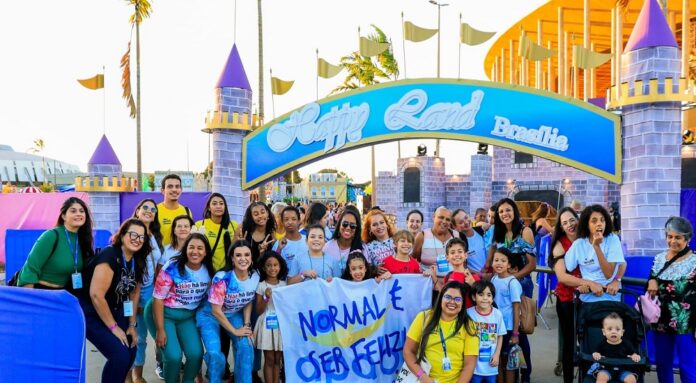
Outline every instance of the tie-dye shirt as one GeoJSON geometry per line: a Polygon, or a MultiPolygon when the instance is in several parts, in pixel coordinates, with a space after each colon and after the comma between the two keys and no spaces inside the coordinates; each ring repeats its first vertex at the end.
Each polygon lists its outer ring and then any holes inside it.
{"type": "Polygon", "coordinates": [[[163,267],[156,279],[153,296],[154,298],[163,300],[166,307],[172,308],[194,310],[198,307],[200,302],[204,299],[210,282],[210,277],[206,268],[203,266],[197,270],[193,270],[185,266],[185,275],[180,275],[178,270],[176,261],[168,261],[163,267]]]}
{"type": "Polygon", "coordinates": [[[239,281],[233,271],[220,271],[214,276],[209,294],[208,300],[211,304],[222,305],[222,311],[225,313],[233,313],[238,312],[243,309],[245,305],[252,301],[255,297],[256,289],[259,282],[259,277],[258,273],[254,273],[244,281],[239,281]]]}

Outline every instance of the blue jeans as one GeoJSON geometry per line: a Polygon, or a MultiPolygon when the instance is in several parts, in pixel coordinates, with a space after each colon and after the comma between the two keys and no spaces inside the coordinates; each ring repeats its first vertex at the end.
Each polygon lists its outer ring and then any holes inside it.
{"type": "MultiPolygon", "coordinates": [[[[206,352],[204,356],[204,360],[207,366],[210,383],[220,383],[224,372],[225,364],[225,357],[221,351],[220,340],[220,324],[213,315],[210,303],[206,302],[198,311],[196,315],[197,326],[199,327],[201,335],[206,352]]],[[[235,383],[251,383],[252,371],[254,360],[254,350],[250,340],[246,337],[238,337],[228,332],[234,349],[234,373],[235,383]]],[[[241,328],[244,324],[243,312],[239,311],[234,313],[227,313],[226,316],[234,328],[241,328]]]]}
{"type": "Polygon", "coordinates": [[[141,287],[139,306],[143,312],[137,314],[137,330],[138,336],[137,351],[134,363],[134,366],[143,366],[145,363],[147,343],[147,325],[143,314],[145,305],[149,302],[152,297],[154,285],[151,285],[147,287],[141,287]]]}
{"type": "Polygon", "coordinates": [[[696,383],[696,353],[696,341],[693,334],[685,334],[679,335],[654,332],[654,343],[656,351],[656,360],[658,380],[661,383],[673,383],[673,368],[674,354],[675,348],[679,359],[680,378],[682,383],[696,383]]]}
{"type": "Polygon", "coordinates": [[[470,382],[473,383],[496,383],[496,379],[497,375],[485,376],[478,375],[474,374],[470,382]]]}
{"type": "MultiPolygon", "coordinates": [[[[135,357],[136,349],[131,347],[124,346],[120,341],[107,327],[96,312],[91,303],[82,305],[85,315],[86,333],[86,338],[102,353],[106,360],[102,373],[101,382],[106,383],[123,383],[133,362],[135,357]]],[[[114,319],[123,332],[127,331],[129,322],[128,318],[124,316],[122,308],[111,310],[114,319]]],[[[128,336],[129,343],[132,342],[131,336],[128,336]]]]}
{"type": "MultiPolygon", "coordinates": [[[[531,355],[531,350],[529,341],[526,334],[520,334],[519,339],[519,343],[526,361],[527,365],[527,369],[521,369],[521,380],[523,383],[531,381],[532,366],[531,355]]],[[[523,291],[523,295],[532,298],[533,296],[534,285],[531,278],[531,275],[528,275],[523,278],[520,281],[523,291]]]]}

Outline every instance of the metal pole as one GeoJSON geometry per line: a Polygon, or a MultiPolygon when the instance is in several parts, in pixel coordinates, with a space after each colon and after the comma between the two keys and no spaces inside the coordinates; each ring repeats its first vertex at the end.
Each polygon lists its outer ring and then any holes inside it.
{"type": "MultiPolygon", "coordinates": [[[[584,0],[583,5],[583,47],[586,49],[590,49],[590,32],[589,9],[589,0],[584,0]]],[[[587,69],[583,69],[583,98],[586,102],[588,100],[590,92],[590,81],[591,73],[587,69]]],[[[575,74],[577,77],[577,69],[575,69],[575,74]]]]}

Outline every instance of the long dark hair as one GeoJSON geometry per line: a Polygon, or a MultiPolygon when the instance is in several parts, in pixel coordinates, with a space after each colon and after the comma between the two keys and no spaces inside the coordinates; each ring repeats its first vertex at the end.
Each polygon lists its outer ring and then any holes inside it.
{"type": "Polygon", "coordinates": [[[248,247],[252,255],[252,264],[249,265],[248,271],[250,276],[252,275],[256,266],[253,262],[254,261],[253,256],[253,252],[251,243],[246,240],[242,239],[240,240],[236,240],[231,246],[226,254],[224,271],[228,272],[234,270],[234,263],[232,260],[234,255],[234,251],[238,248],[243,247],[248,247]]]}
{"type": "Polygon", "coordinates": [[[576,213],[572,208],[568,206],[561,209],[558,214],[552,237],[551,243],[549,249],[549,253],[548,262],[549,266],[553,269],[557,260],[557,258],[553,256],[553,250],[558,242],[564,237],[567,237],[565,230],[562,226],[561,217],[566,212],[570,213],[577,221],[578,217],[576,213]]]}
{"type": "MultiPolygon", "coordinates": [[[[154,216],[154,220],[150,223],[149,228],[145,230],[149,235],[153,235],[161,252],[163,252],[163,246],[162,239],[163,241],[163,236],[161,232],[161,225],[159,221],[158,214],[158,210],[154,216]]],[[[146,202],[151,202],[157,209],[157,203],[152,199],[148,198],[142,200],[136,207],[133,213],[132,218],[139,218],[137,213],[146,202]]]]}
{"type": "Polygon", "coordinates": [[[511,223],[512,239],[516,238],[517,236],[521,234],[524,227],[520,220],[520,212],[515,202],[509,198],[504,198],[495,204],[496,209],[493,238],[494,242],[499,243],[504,243],[507,231],[507,227],[502,221],[498,212],[499,208],[504,204],[510,204],[513,210],[513,218],[511,223]]]}
{"type": "Polygon", "coordinates": [[[375,277],[376,273],[373,267],[370,262],[369,263],[361,250],[354,250],[349,253],[346,261],[345,268],[341,276],[341,279],[353,281],[352,275],[350,273],[350,262],[355,259],[362,260],[365,265],[365,276],[363,280],[371,279],[375,277]]]}
{"type": "MultiPolygon", "coordinates": [[[[418,362],[422,361],[430,334],[436,330],[442,314],[442,303],[443,297],[447,290],[452,289],[457,289],[461,292],[462,299],[470,295],[470,287],[466,284],[455,281],[450,281],[441,289],[426,324],[423,329],[418,349],[418,362]]],[[[463,326],[470,336],[476,336],[475,330],[472,324],[471,318],[468,316],[464,301],[463,300],[461,310],[457,316],[455,330],[450,334],[446,336],[446,340],[457,335],[463,326]]]]}
{"type": "Polygon", "coordinates": [[[218,197],[222,199],[224,206],[224,212],[221,221],[220,225],[223,231],[223,238],[224,254],[226,254],[232,243],[231,236],[228,229],[231,221],[230,220],[228,206],[227,202],[224,196],[220,193],[214,192],[208,198],[205,205],[204,214],[204,219],[208,218],[209,220],[211,217],[211,212],[210,205],[213,198],[218,197]]]}
{"type": "Polygon", "coordinates": [[[275,219],[267,205],[264,202],[257,201],[250,204],[247,208],[244,215],[242,223],[242,229],[245,234],[246,232],[246,240],[250,242],[252,241],[252,236],[255,229],[256,225],[253,219],[252,211],[254,207],[258,206],[262,206],[266,211],[268,218],[264,232],[266,236],[276,231],[276,223],[275,219]]]}
{"type": "Polygon", "coordinates": [[[84,201],[76,197],[70,197],[63,202],[57,221],[56,226],[64,226],[65,222],[63,217],[67,212],[70,207],[74,204],[78,204],[85,210],[85,221],[83,225],[78,228],[77,236],[84,263],[94,255],[92,226],[93,225],[89,208],[84,201]]]}
{"type": "Polygon", "coordinates": [[[548,216],[549,212],[549,206],[546,202],[542,202],[539,206],[532,214],[531,220],[531,224],[533,228],[533,230],[536,230],[536,221],[542,218],[546,218],[548,216]]]}
{"type": "Polygon", "coordinates": [[[307,228],[314,224],[318,224],[321,219],[325,216],[327,211],[327,207],[323,203],[317,202],[313,202],[310,206],[307,213],[305,214],[305,218],[304,227],[307,228]]]}
{"type": "Polygon", "coordinates": [[[190,242],[195,239],[202,241],[204,245],[206,255],[203,259],[202,264],[206,269],[211,279],[215,273],[215,269],[212,262],[212,252],[207,239],[203,234],[192,232],[188,237],[184,243],[181,250],[178,255],[172,258],[177,264],[177,270],[181,276],[186,275],[185,266],[188,261],[187,249],[190,242]]]}
{"type": "Polygon", "coordinates": [[[289,271],[287,263],[281,255],[274,251],[268,249],[259,260],[259,267],[258,267],[260,279],[259,280],[260,282],[265,281],[268,277],[264,268],[266,263],[269,259],[274,258],[279,262],[280,268],[279,272],[277,277],[280,282],[287,279],[289,271]]]}
{"type": "Polygon", "coordinates": [[[351,242],[350,249],[351,251],[356,250],[360,250],[364,247],[361,239],[362,225],[361,219],[359,215],[355,210],[346,208],[340,215],[338,220],[333,234],[332,239],[337,240],[340,238],[341,225],[345,216],[350,214],[355,219],[357,227],[356,228],[351,242]]]}
{"type": "Polygon", "coordinates": [[[170,242],[172,249],[177,249],[179,244],[179,240],[175,233],[177,222],[180,220],[188,220],[191,229],[194,227],[195,223],[191,217],[187,214],[183,214],[176,217],[172,220],[171,229],[170,242]]]}
{"type": "Polygon", "coordinates": [[[138,226],[143,228],[145,237],[141,248],[133,254],[133,258],[135,261],[135,281],[142,284],[144,274],[147,273],[146,264],[146,257],[153,251],[148,236],[148,232],[146,224],[137,218],[130,218],[123,222],[116,233],[112,238],[112,246],[115,248],[121,249],[123,242],[123,237],[127,235],[131,226],[138,226]]]}
{"type": "Polygon", "coordinates": [[[603,206],[595,204],[586,207],[582,212],[580,216],[578,227],[578,238],[589,238],[591,234],[589,231],[589,224],[590,218],[593,212],[597,212],[601,214],[604,218],[605,222],[605,227],[603,233],[603,238],[609,236],[613,231],[613,227],[611,217],[608,212],[603,206]]]}

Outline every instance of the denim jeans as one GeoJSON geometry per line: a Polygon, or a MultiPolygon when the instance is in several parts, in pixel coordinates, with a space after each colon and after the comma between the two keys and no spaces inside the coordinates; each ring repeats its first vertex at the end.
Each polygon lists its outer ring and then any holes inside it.
{"type": "Polygon", "coordinates": [[[146,358],[147,338],[147,325],[144,316],[144,306],[151,300],[154,286],[153,284],[147,287],[141,287],[140,296],[139,307],[143,309],[143,313],[137,313],[137,330],[138,336],[137,351],[135,359],[134,366],[143,366],[146,358]]]}
{"type": "Polygon", "coordinates": [[[661,383],[673,383],[673,365],[675,348],[679,359],[680,378],[682,383],[696,383],[696,345],[696,341],[693,334],[684,334],[678,335],[654,332],[654,341],[656,352],[656,360],[658,380],[661,383]]]}
{"type": "MultiPolygon", "coordinates": [[[[120,341],[107,327],[98,315],[96,311],[91,304],[83,305],[85,313],[86,337],[102,354],[105,358],[106,362],[102,371],[101,381],[105,383],[122,383],[125,379],[135,357],[135,348],[124,346],[120,341]]],[[[128,318],[124,316],[122,308],[115,309],[110,310],[117,324],[124,332],[127,331],[129,322],[128,318]]],[[[128,343],[133,340],[128,335],[128,343]]]]}
{"type": "Polygon", "coordinates": [[[470,382],[473,383],[496,383],[496,381],[497,375],[485,376],[478,375],[474,374],[470,382]]]}
{"type": "MultiPolygon", "coordinates": [[[[204,356],[204,360],[207,366],[210,383],[220,383],[224,372],[225,364],[225,357],[221,351],[220,340],[220,324],[213,315],[210,303],[206,302],[198,311],[196,315],[197,326],[199,327],[201,335],[206,352],[204,356]]],[[[250,340],[246,337],[238,337],[228,332],[234,349],[234,373],[235,383],[251,383],[252,370],[254,362],[254,350],[250,340]]],[[[226,313],[226,316],[234,328],[241,328],[244,324],[244,319],[242,311],[232,313],[226,313]]]]}

